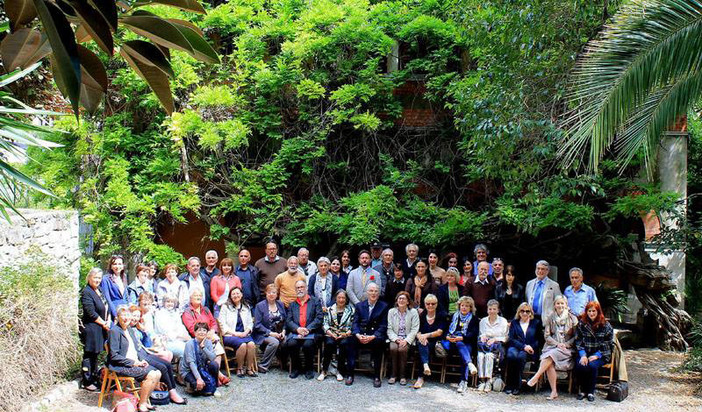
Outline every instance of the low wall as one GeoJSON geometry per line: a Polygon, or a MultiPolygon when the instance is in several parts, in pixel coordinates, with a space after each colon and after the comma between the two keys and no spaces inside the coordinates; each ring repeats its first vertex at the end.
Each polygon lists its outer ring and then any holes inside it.
{"type": "Polygon", "coordinates": [[[30,209],[20,209],[21,217],[11,213],[11,222],[7,222],[4,218],[0,218],[0,266],[12,265],[20,262],[25,257],[27,252],[38,250],[47,255],[74,282],[74,290],[77,291],[79,275],[81,251],[79,245],[79,219],[77,211],[44,210],[30,209]]]}

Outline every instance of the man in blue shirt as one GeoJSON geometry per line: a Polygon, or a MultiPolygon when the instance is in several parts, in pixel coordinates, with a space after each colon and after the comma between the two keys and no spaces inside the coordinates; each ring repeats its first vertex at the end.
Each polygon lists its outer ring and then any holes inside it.
{"type": "Polygon", "coordinates": [[[583,283],[583,270],[577,267],[573,267],[569,272],[569,274],[571,285],[565,289],[564,294],[568,301],[570,311],[577,316],[579,316],[584,313],[586,304],[592,301],[598,301],[595,291],[593,288],[583,283]]]}
{"type": "Polygon", "coordinates": [[[236,276],[238,276],[242,284],[242,291],[244,298],[251,306],[255,306],[259,300],[260,292],[258,288],[259,278],[259,270],[254,265],[250,265],[251,256],[249,251],[246,249],[242,249],[238,255],[239,264],[236,268],[236,276]]]}

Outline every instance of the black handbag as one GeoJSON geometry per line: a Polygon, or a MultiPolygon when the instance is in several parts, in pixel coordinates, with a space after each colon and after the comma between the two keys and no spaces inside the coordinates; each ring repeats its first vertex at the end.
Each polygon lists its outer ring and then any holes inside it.
{"type": "Polygon", "coordinates": [[[170,404],[170,397],[169,393],[166,389],[165,384],[161,383],[159,389],[153,390],[149,398],[152,405],[166,405],[170,404]]]}
{"type": "Polygon", "coordinates": [[[628,397],[628,382],[624,381],[618,381],[620,382],[615,382],[609,385],[608,391],[606,399],[611,401],[620,402],[628,397]]]}

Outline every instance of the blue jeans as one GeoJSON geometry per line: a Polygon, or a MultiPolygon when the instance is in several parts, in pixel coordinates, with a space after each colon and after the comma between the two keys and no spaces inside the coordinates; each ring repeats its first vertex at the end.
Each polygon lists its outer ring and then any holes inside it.
{"type": "Polygon", "coordinates": [[[596,381],[598,373],[598,369],[605,364],[604,360],[600,358],[590,362],[584,366],[580,364],[579,360],[576,356],[575,373],[578,384],[579,384],[582,392],[588,394],[594,394],[596,381]]]}
{"type": "Polygon", "coordinates": [[[461,367],[462,373],[462,379],[467,381],[470,373],[467,365],[472,362],[471,356],[472,348],[469,344],[460,341],[455,343],[457,349],[461,358],[462,368],[461,367]]]}
{"type": "Polygon", "coordinates": [[[438,339],[428,339],[427,345],[423,345],[417,341],[417,346],[419,354],[420,359],[422,364],[429,363],[430,357],[430,353],[434,351],[435,347],[438,342],[438,339]]]}

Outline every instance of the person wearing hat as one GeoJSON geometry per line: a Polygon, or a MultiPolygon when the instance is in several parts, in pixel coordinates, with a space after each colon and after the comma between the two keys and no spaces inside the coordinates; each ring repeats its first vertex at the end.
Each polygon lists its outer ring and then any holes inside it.
{"type": "Polygon", "coordinates": [[[376,241],[377,242],[372,243],[370,247],[371,255],[371,263],[370,268],[374,268],[379,265],[382,264],[383,260],[382,261],[381,253],[383,248],[381,243],[376,241]]]}

